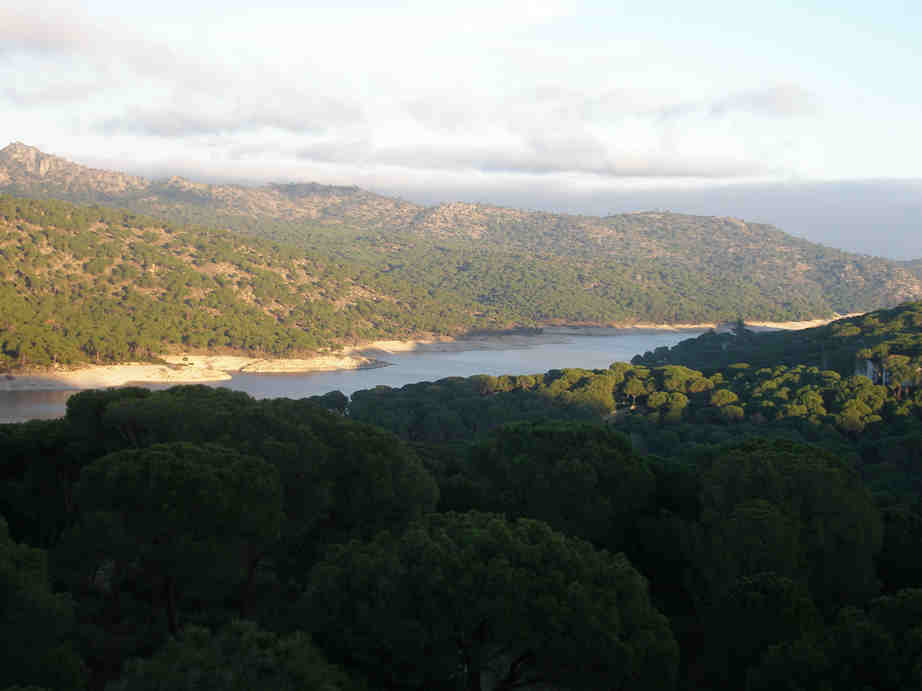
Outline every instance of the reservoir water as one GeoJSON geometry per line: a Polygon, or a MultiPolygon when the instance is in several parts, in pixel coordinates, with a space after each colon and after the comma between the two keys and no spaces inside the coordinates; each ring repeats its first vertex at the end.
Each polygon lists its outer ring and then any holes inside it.
{"type": "MultiPolygon", "coordinates": [[[[389,366],[358,370],[294,374],[234,374],[231,379],[211,384],[245,392],[257,398],[287,397],[298,398],[322,394],[338,390],[349,396],[356,391],[382,385],[398,388],[407,384],[456,376],[544,373],[551,369],[578,367],[589,369],[606,368],[614,361],[629,361],[633,356],[660,346],[671,346],[682,340],[699,335],[702,331],[685,330],[681,331],[639,330],[608,331],[600,335],[567,335],[552,343],[537,338],[534,345],[496,350],[474,350],[455,352],[413,352],[379,355],[389,366]]],[[[75,391],[0,391],[0,423],[19,422],[29,419],[63,417],[67,398],[75,391]]],[[[167,386],[145,384],[148,388],[161,389],[167,386]]]]}

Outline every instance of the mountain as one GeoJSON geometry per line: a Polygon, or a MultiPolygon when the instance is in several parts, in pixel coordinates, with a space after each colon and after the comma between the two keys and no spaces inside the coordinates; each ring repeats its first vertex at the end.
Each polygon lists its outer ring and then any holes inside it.
{"type": "Polygon", "coordinates": [[[233,351],[255,355],[292,356],[383,336],[404,337],[448,324],[458,329],[471,325],[469,313],[450,304],[416,300],[406,286],[392,283],[377,292],[368,286],[376,283],[361,276],[361,269],[345,263],[327,264],[295,250],[230,232],[178,226],[129,212],[97,206],[82,207],[54,200],[34,200],[0,196],[0,369],[37,367],[93,361],[107,363],[151,358],[170,350],[233,351]]]}
{"type": "MultiPolygon", "coordinates": [[[[0,150],[0,191],[12,195],[66,200],[76,203],[114,203],[126,208],[138,209],[164,217],[177,215],[184,206],[192,207],[187,213],[194,217],[201,216],[201,209],[243,217],[335,221],[349,217],[347,209],[359,207],[367,210],[356,215],[374,227],[387,223],[399,223],[415,216],[420,207],[363,191],[356,187],[325,186],[316,184],[295,184],[252,187],[195,183],[178,176],[156,181],[137,176],[86,167],[44,152],[16,141],[0,150]]],[[[200,217],[180,220],[205,221],[200,217]]]]}
{"type": "Polygon", "coordinates": [[[16,142],[0,151],[0,193],[113,205],[173,222],[222,228],[302,249],[316,261],[353,266],[358,282],[381,295],[397,292],[418,305],[449,305],[466,319],[445,320],[448,331],[469,325],[478,328],[561,323],[710,322],[736,318],[778,320],[813,318],[890,306],[922,296],[922,276],[914,265],[839,251],[792,237],[773,227],[732,218],[653,212],[596,217],[517,210],[481,204],[449,203],[428,207],[379,195],[355,187],[308,184],[274,184],[257,187],[202,184],[175,177],[158,181],[84,167],[16,142]]]}
{"type": "Polygon", "coordinates": [[[135,176],[89,168],[75,164],[62,158],[45,153],[17,141],[0,150],[0,189],[11,194],[91,201],[115,200],[125,195],[145,189],[149,183],[143,178],[135,176]]]}

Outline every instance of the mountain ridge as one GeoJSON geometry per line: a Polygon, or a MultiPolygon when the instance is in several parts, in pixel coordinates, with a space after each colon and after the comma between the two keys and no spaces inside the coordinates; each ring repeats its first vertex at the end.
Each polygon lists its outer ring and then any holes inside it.
{"type": "MultiPolygon", "coordinates": [[[[32,196],[37,191],[43,196],[78,203],[92,202],[151,203],[161,196],[169,199],[182,196],[226,203],[231,211],[269,211],[295,217],[318,217],[317,211],[303,210],[299,213],[295,205],[287,209],[284,201],[293,197],[285,192],[292,189],[302,191],[296,198],[305,198],[304,190],[310,191],[310,196],[336,201],[343,197],[358,194],[364,201],[370,198],[389,199],[353,186],[322,185],[318,183],[273,183],[259,186],[201,183],[176,175],[155,179],[114,171],[85,166],[56,155],[49,154],[21,142],[14,142],[0,150],[0,190],[12,195],[32,196]],[[248,196],[250,203],[241,203],[248,196]]],[[[394,200],[398,204],[411,204],[394,200]]],[[[414,210],[421,207],[412,204],[414,210]]]]}
{"type": "Polygon", "coordinates": [[[610,324],[637,321],[669,323],[746,319],[772,321],[802,320],[886,307],[922,297],[922,265],[853,254],[795,238],[769,225],[749,222],[729,216],[713,217],[652,211],[598,217],[523,210],[461,201],[425,206],[348,186],[313,183],[276,183],[255,187],[199,183],[175,176],[156,181],[82,166],[16,142],[0,151],[0,193],[112,205],[172,222],[225,229],[295,247],[327,262],[357,264],[369,285],[395,281],[417,293],[420,300],[455,301],[473,314],[503,312],[508,319],[493,326],[535,325],[565,322],[610,324]]]}

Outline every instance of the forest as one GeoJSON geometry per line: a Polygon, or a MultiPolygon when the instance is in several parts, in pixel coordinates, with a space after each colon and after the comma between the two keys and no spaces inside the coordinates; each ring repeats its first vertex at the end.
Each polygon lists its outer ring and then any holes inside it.
{"type": "MultiPolygon", "coordinates": [[[[472,377],[298,400],[260,400],[221,388],[182,386],[163,391],[129,388],[75,393],[63,419],[0,426],[0,577],[4,586],[0,689],[263,689],[507,691],[513,689],[909,690],[922,684],[922,367],[917,343],[922,302],[831,325],[826,332],[829,366],[812,363],[808,344],[804,362],[766,365],[754,346],[752,358],[702,369],[650,361],[664,352],[597,370],[553,370],[544,374],[472,377]]],[[[741,326],[725,338],[758,344],[760,337],[741,326]]]]}
{"type": "Polygon", "coordinates": [[[746,327],[744,322],[736,324],[732,331],[723,333],[709,332],[696,338],[684,340],[672,348],[662,348],[636,356],[633,363],[648,365],[680,364],[707,370],[722,367],[735,362],[744,362],[756,366],[804,364],[849,373],[857,366],[867,371],[865,361],[873,364],[881,379],[885,370],[893,370],[900,377],[910,377],[907,367],[910,360],[917,363],[922,351],[922,309],[919,302],[910,302],[888,310],[881,310],[851,318],[841,319],[826,325],[802,330],[755,332],[746,327]]]}

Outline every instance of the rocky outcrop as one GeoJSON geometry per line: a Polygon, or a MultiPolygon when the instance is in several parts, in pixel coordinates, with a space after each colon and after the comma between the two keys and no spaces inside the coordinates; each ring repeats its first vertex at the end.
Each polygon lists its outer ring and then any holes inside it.
{"type": "Polygon", "coordinates": [[[91,168],[79,165],[60,157],[44,153],[38,149],[19,142],[15,142],[0,150],[0,184],[7,192],[47,197],[58,196],[81,201],[109,200],[147,189],[151,183],[142,177],[122,173],[91,168]]]}

